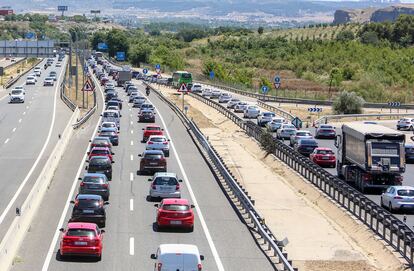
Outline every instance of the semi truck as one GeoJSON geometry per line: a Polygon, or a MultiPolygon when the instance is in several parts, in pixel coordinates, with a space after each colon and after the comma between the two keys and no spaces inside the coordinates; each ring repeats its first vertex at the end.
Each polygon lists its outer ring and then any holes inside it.
{"type": "Polygon", "coordinates": [[[118,71],[117,77],[116,78],[118,87],[119,86],[123,86],[126,81],[130,81],[132,77],[132,72],[130,68],[123,67],[122,70],[118,71]]]}
{"type": "Polygon", "coordinates": [[[342,125],[342,131],[336,136],[335,145],[338,149],[338,157],[337,170],[338,176],[353,185],[363,193],[368,189],[378,189],[383,190],[392,185],[401,185],[403,178],[401,174],[405,172],[405,135],[392,129],[377,124],[355,123],[342,125]]]}

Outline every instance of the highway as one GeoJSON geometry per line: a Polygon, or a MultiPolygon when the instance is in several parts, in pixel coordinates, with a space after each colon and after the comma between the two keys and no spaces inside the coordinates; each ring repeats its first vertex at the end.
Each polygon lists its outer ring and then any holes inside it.
{"type": "MultiPolygon", "coordinates": [[[[96,113],[82,129],[76,130],[67,151],[56,173],[49,190],[18,254],[19,261],[11,270],[131,270],[152,270],[155,262],[150,259],[150,254],[155,252],[160,243],[187,243],[197,245],[204,257],[203,270],[247,270],[275,270],[259,247],[246,226],[232,207],[179,119],[168,106],[153,94],[148,98],[157,108],[156,123],[163,127],[167,135],[171,140],[171,155],[167,159],[168,171],[177,173],[182,180],[182,198],[188,198],[196,207],[194,232],[186,232],[170,230],[163,232],[155,232],[153,226],[155,219],[155,210],[154,203],[147,200],[149,185],[147,180],[150,176],[137,175],[139,160],[137,155],[143,152],[145,145],[141,142],[143,124],[137,122],[137,110],[124,102],[121,121],[120,144],[113,148],[115,160],[111,185],[111,194],[107,208],[107,218],[102,261],[96,262],[79,258],[61,259],[58,255],[60,233],[57,229],[66,225],[71,213],[69,202],[75,197],[79,183],[77,179],[84,171],[88,139],[93,137],[100,117],[96,113]]],[[[103,109],[103,97],[98,94],[98,113],[103,109]]],[[[119,95],[125,102],[126,96],[122,89],[118,88],[119,95]]],[[[144,87],[139,83],[139,89],[143,93],[144,87]]]]}
{"type": "Polygon", "coordinates": [[[0,61],[0,67],[6,68],[7,67],[21,60],[22,59],[24,58],[20,57],[15,57],[17,58],[12,57],[8,59],[4,58],[1,58],[0,61]],[[14,61],[11,60],[13,59],[14,61]]]}
{"type": "Polygon", "coordinates": [[[59,133],[61,133],[69,120],[72,113],[60,99],[59,95],[58,86],[63,74],[63,68],[57,68],[53,66],[44,71],[43,62],[38,65],[42,67],[42,74],[35,85],[25,86],[26,76],[23,76],[14,86],[24,86],[26,90],[25,103],[13,104],[9,104],[8,94],[0,98],[0,122],[1,126],[0,141],[0,170],[2,173],[2,180],[0,183],[0,239],[3,237],[15,215],[15,208],[20,206],[24,201],[34,182],[35,181],[51,151],[57,142],[59,133]],[[58,79],[54,87],[43,87],[43,80],[51,70],[57,71],[58,79]]]}

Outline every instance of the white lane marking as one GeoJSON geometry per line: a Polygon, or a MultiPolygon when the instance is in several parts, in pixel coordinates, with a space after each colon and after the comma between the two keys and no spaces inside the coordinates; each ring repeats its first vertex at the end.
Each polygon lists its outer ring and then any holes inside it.
{"type": "Polygon", "coordinates": [[[133,130],[131,130],[131,134],[133,134],[133,130]]]}
{"type": "MultiPolygon", "coordinates": [[[[71,189],[69,193],[61,216],[57,226],[55,232],[43,265],[42,270],[43,271],[47,271],[49,267],[53,254],[53,251],[59,237],[60,233],[59,229],[62,227],[68,211],[70,203],[70,201],[73,197],[76,187],[77,187],[78,179],[83,168],[84,162],[82,161],[85,161],[87,157],[87,152],[90,148],[90,144],[88,144],[87,149],[86,147],[85,153],[79,167],[75,178],[74,179],[71,189]]],[[[92,140],[97,132],[99,124],[101,121],[101,117],[100,117],[93,133],[91,139],[92,140]]],[[[104,98],[101,90],[101,93],[102,103],[104,103],[104,98]]],[[[104,109],[103,107],[101,115],[104,109]]]]}
{"type": "Polygon", "coordinates": [[[130,146],[134,145],[134,143],[132,139],[130,144],[132,145],[130,146]]]}
{"type": "Polygon", "coordinates": [[[16,130],[16,128],[13,128],[12,132],[15,132],[16,130]]]}
{"type": "Polygon", "coordinates": [[[130,237],[129,242],[129,253],[132,257],[134,254],[134,237],[130,237]]]}
{"type": "Polygon", "coordinates": [[[132,182],[134,179],[134,175],[131,171],[130,176],[130,181],[132,182]]]}
{"type": "Polygon", "coordinates": [[[4,143],[5,144],[7,144],[9,142],[9,138],[7,138],[4,143]]]}
{"type": "Polygon", "coordinates": [[[130,159],[132,162],[134,158],[132,157],[134,157],[131,153],[130,158],[130,159]]]}
{"type": "MultiPolygon", "coordinates": [[[[7,214],[15,203],[15,202],[34,171],[42,157],[50,140],[53,130],[56,117],[56,113],[57,95],[59,92],[57,86],[56,86],[54,98],[53,110],[52,119],[47,137],[41,150],[34,163],[30,169],[22,183],[20,185],[10,201],[9,202],[5,209],[2,213],[0,217],[0,225],[3,222],[7,214]]],[[[63,74],[63,72],[62,71],[59,75],[59,80],[58,78],[59,82],[63,74]]],[[[22,119],[19,119],[19,123],[20,123],[22,119]]]]}
{"type": "Polygon", "coordinates": [[[26,106],[26,109],[29,109],[29,106],[26,106]]]}
{"type": "Polygon", "coordinates": [[[133,121],[131,121],[130,124],[133,125],[133,121]]]}
{"type": "Polygon", "coordinates": [[[33,103],[31,102],[33,101],[29,101],[29,104],[33,103]]]}
{"type": "Polygon", "coordinates": [[[203,215],[192,188],[183,165],[174,145],[173,141],[166,124],[164,120],[159,111],[155,108],[160,119],[164,127],[164,131],[166,132],[168,138],[170,138],[170,145],[178,164],[183,177],[185,183],[189,192],[191,199],[194,204],[200,220],[201,225],[205,234],[207,240],[219,271],[223,271],[225,270],[216,248],[210,233],[203,215]]]}
{"type": "Polygon", "coordinates": [[[129,111],[132,111],[131,107],[130,109],[129,107],[129,111]]]}
{"type": "Polygon", "coordinates": [[[134,207],[134,204],[133,199],[130,199],[130,211],[133,211],[134,207]]]}
{"type": "Polygon", "coordinates": [[[23,115],[27,114],[25,113],[27,112],[23,112],[23,115]]]}

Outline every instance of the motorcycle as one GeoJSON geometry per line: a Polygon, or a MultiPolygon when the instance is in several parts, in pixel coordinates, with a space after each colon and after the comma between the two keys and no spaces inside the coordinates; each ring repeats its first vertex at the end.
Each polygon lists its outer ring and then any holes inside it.
{"type": "Polygon", "coordinates": [[[146,95],[149,96],[150,92],[150,90],[147,86],[146,91],[146,95]]]}

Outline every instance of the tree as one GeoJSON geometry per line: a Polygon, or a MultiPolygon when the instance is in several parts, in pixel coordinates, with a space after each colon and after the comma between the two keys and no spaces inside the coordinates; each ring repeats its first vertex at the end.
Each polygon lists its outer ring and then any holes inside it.
{"type": "Polygon", "coordinates": [[[257,31],[259,33],[257,34],[261,34],[260,35],[264,33],[264,28],[261,26],[260,26],[257,31]]]}
{"type": "Polygon", "coordinates": [[[335,100],[333,104],[333,109],[336,115],[337,114],[358,114],[362,113],[362,107],[365,102],[363,98],[359,96],[354,92],[350,92],[344,91],[340,93],[340,94],[335,100]]]}
{"type": "Polygon", "coordinates": [[[394,42],[398,43],[404,46],[406,46],[411,45],[414,41],[414,16],[410,15],[400,15],[394,25],[392,36],[394,42]]]}
{"type": "Polygon", "coordinates": [[[140,68],[140,63],[148,63],[151,53],[151,47],[147,45],[143,44],[133,44],[130,48],[128,53],[128,57],[131,63],[136,66],[140,68]]]}
{"type": "Polygon", "coordinates": [[[127,36],[125,31],[116,29],[113,29],[107,33],[107,40],[108,50],[109,56],[114,57],[117,51],[118,52],[128,52],[129,44],[127,36]]]}
{"type": "Polygon", "coordinates": [[[91,46],[93,49],[97,49],[98,43],[106,42],[106,33],[101,31],[100,31],[93,33],[91,40],[91,46]]]}
{"type": "Polygon", "coordinates": [[[362,34],[360,39],[362,43],[367,44],[377,45],[379,43],[379,39],[377,33],[372,31],[367,31],[369,32],[365,32],[362,34]]]}
{"type": "Polygon", "coordinates": [[[336,39],[337,41],[341,41],[342,42],[354,40],[355,36],[353,32],[350,30],[342,30],[337,34],[336,39]]]}

